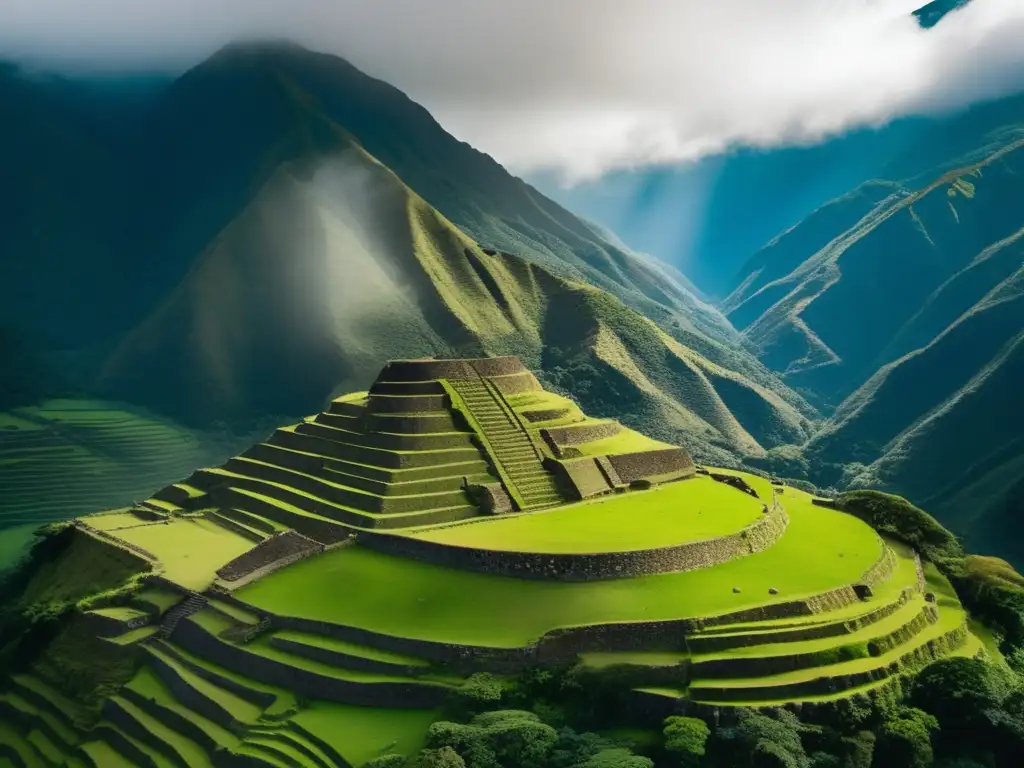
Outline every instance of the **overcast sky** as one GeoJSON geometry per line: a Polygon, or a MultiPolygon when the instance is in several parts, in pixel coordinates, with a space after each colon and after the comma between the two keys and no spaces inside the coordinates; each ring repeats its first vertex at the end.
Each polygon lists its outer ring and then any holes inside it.
{"type": "Polygon", "coordinates": [[[394,83],[431,110],[447,129],[519,172],[550,168],[576,178],[598,175],[606,170],[695,159],[737,144],[765,146],[817,140],[850,127],[880,123],[899,115],[961,106],[980,99],[1024,89],[1024,0],[977,0],[930,30],[921,30],[909,13],[926,0],[0,0],[0,55],[97,68],[184,68],[231,39],[268,35],[288,37],[318,49],[339,53],[370,73],[394,83]]]}

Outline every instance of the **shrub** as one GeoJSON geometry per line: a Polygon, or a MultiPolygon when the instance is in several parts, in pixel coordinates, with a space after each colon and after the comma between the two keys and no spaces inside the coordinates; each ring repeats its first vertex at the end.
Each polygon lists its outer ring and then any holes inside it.
{"type": "Polygon", "coordinates": [[[590,757],[586,762],[582,763],[581,768],[653,768],[654,763],[648,758],[633,754],[630,750],[623,748],[612,748],[603,750],[590,757]]]}
{"type": "Polygon", "coordinates": [[[706,745],[710,734],[710,730],[704,721],[694,718],[678,716],[670,716],[664,722],[664,746],[667,751],[675,755],[683,768],[688,768],[699,765],[700,761],[706,754],[706,745]]]}
{"type": "Polygon", "coordinates": [[[387,754],[372,759],[364,764],[362,768],[404,768],[408,763],[407,759],[404,755],[394,754],[387,754]]]}

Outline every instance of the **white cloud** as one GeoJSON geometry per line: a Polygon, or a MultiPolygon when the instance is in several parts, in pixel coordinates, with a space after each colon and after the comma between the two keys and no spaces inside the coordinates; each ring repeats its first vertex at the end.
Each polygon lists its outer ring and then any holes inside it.
{"type": "Polygon", "coordinates": [[[8,0],[0,6],[0,53],[31,54],[117,66],[192,62],[229,39],[257,35],[279,35],[346,56],[361,68],[400,87],[431,110],[448,129],[518,171],[556,169],[576,177],[596,175],[613,168],[689,160],[738,144],[762,146],[813,141],[853,126],[879,124],[895,116],[954,107],[1024,87],[1024,3],[1019,0],[976,0],[929,31],[921,30],[909,13],[924,0],[492,0],[95,0],[8,0]]]}

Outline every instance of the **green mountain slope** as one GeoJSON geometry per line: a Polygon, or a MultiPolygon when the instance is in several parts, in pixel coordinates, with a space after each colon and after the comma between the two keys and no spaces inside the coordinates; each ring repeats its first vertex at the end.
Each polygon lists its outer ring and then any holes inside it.
{"type": "Polygon", "coordinates": [[[921,185],[873,185],[876,192],[890,192],[848,229],[839,229],[815,253],[806,248],[815,241],[803,237],[803,229],[816,229],[818,220],[841,219],[837,207],[854,219],[870,202],[865,189],[832,204],[755,257],[741,283],[726,302],[729,317],[762,352],[762,359],[785,375],[787,382],[835,403],[869,378],[874,371],[907,350],[907,340],[921,341],[921,315],[945,311],[928,309],[933,300],[948,301],[949,291],[938,291],[991,245],[1013,236],[1024,222],[1012,202],[1019,194],[1024,142],[1016,131],[1004,133],[979,152],[921,185]]]}
{"type": "MultiPolygon", "coordinates": [[[[322,403],[332,392],[363,389],[382,359],[427,356],[517,354],[554,383],[572,389],[584,407],[684,441],[701,457],[729,458],[727,453],[759,455],[774,444],[803,441],[809,430],[808,419],[776,393],[686,347],[606,291],[567,280],[518,257],[481,248],[357,144],[337,132],[331,153],[281,165],[229,225],[216,236],[187,275],[115,349],[100,372],[102,387],[125,398],[142,390],[161,410],[188,414],[197,420],[244,418],[255,413],[298,413],[310,403],[322,403]]],[[[333,124],[320,117],[305,127],[329,134],[333,124]]]]}
{"type": "Polygon", "coordinates": [[[762,359],[784,374],[784,379],[813,400],[836,406],[831,416],[803,448],[818,483],[881,487],[900,492],[936,511],[946,523],[978,545],[1015,559],[1024,553],[1016,542],[1014,513],[1020,506],[1019,483],[1024,465],[1018,416],[1021,330],[1024,326],[1020,290],[1024,256],[1024,216],[1014,201],[1020,199],[1024,142],[1012,124],[993,134],[976,152],[948,161],[928,175],[901,183],[872,182],[833,202],[765,247],[749,263],[741,284],[726,301],[726,313],[762,351],[762,359]]]}

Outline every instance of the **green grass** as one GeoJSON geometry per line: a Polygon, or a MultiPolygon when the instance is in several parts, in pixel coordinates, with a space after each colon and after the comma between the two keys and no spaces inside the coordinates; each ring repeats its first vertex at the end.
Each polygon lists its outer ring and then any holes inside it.
{"type": "Polygon", "coordinates": [[[40,526],[36,523],[27,523],[0,531],[0,573],[18,564],[32,545],[34,538],[34,531],[40,526]]]}
{"type": "Polygon", "coordinates": [[[70,545],[55,559],[42,565],[35,573],[24,591],[22,599],[27,605],[34,602],[67,601],[72,602],[119,587],[132,576],[149,570],[149,566],[130,553],[79,531],[74,531],[70,545]]]}
{"type": "Polygon", "coordinates": [[[580,451],[582,455],[587,456],[616,455],[629,453],[670,449],[676,446],[655,440],[632,430],[623,427],[623,430],[615,435],[604,439],[581,444],[574,447],[580,451]]]}
{"type": "Polygon", "coordinates": [[[638,578],[582,583],[530,581],[460,571],[374,552],[358,546],[335,550],[288,567],[238,591],[237,596],[253,605],[272,612],[359,627],[395,635],[499,647],[523,646],[553,628],[607,622],[640,621],[706,616],[811,595],[854,582],[881,554],[882,541],[866,524],[844,513],[812,506],[809,495],[792,490],[784,499],[792,522],[780,540],[768,550],[712,568],[638,578]],[[779,594],[768,595],[772,586],[779,594]]]}
{"type": "Polygon", "coordinates": [[[190,670],[169,655],[158,649],[148,646],[148,651],[172,668],[179,678],[192,688],[205,697],[218,703],[236,720],[249,723],[257,721],[262,710],[256,705],[244,699],[232,692],[224,689],[206,680],[190,670]]]}
{"type": "Polygon", "coordinates": [[[216,570],[231,560],[252,548],[254,542],[205,520],[177,519],[169,523],[158,523],[119,530],[115,533],[119,538],[142,548],[156,556],[164,569],[163,576],[190,589],[199,590],[205,588],[213,580],[216,570]]]}
{"type": "Polygon", "coordinates": [[[701,476],[682,482],[669,484],[645,491],[635,491],[539,512],[508,516],[461,525],[421,530],[407,535],[445,544],[495,550],[552,553],[592,553],[637,550],[671,546],[734,534],[762,517],[762,504],[737,489],[701,476]]]}
{"type": "Polygon", "coordinates": [[[321,738],[340,753],[351,765],[359,766],[378,755],[393,753],[412,755],[422,748],[428,726],[442,716],[434,710],[396,709],[378,709],[317,701],[291,719],[321,738]]]}

